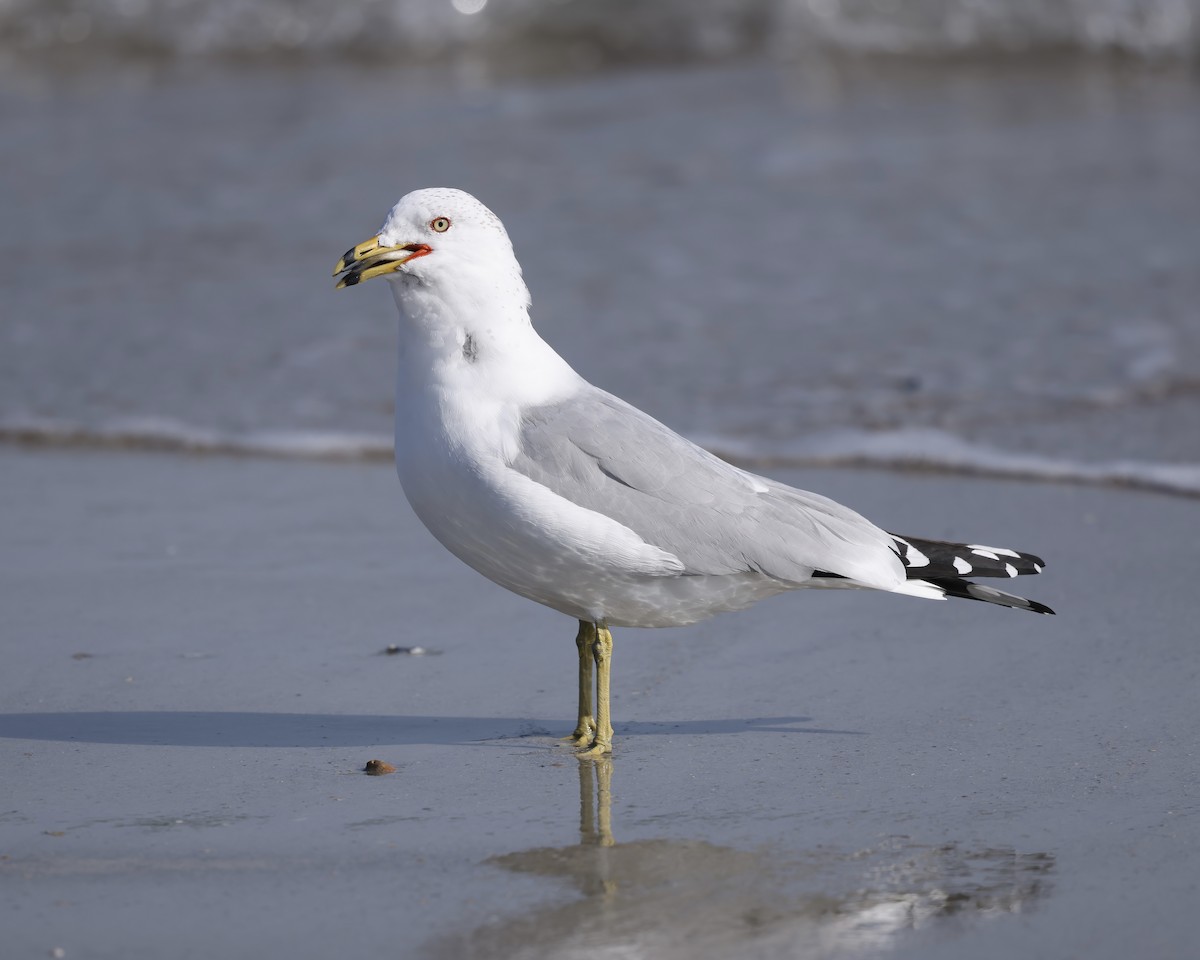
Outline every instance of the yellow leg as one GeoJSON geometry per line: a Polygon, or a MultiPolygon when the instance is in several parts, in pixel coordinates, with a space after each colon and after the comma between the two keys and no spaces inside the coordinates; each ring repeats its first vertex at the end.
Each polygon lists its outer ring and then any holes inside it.
{"type": "Polygon", "coordinates": [[[579,756],[596,757],[611,753],[613,732],[611,724],[610,703],[610,668],[613,645],[612,635],[606,625],[598,624],[594,627],[596,638],[593,645],[593,654],[596,666],[596,712],[594,737],[589,748],[581,752],[579,756]]]}
{"type": "Polygon", "coordinates": [[[576,641],[579,659],[578,688],[578,722],[573,734],[564,739],[572,742],[575,746],[588,746],[592,741],[596,727],[592,706],[592,694],[594,647],[596,639],[596,626],[590,622],[580,621],[576,641]]]}

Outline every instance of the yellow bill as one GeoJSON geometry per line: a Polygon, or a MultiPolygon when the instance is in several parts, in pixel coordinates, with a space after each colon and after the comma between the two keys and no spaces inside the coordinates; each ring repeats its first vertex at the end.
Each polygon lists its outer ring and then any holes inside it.
{"type": "Polygon", "coordinates": [[[394,272],[408,262],[432,252],[432,248],[422,243],[412,243],[393,245],[383,245],[377,236],[356,245],[345,253],[339,260],[333,272],[334,277],[341,275],[335,289],[351,286],[373,278],[394,272]]]}

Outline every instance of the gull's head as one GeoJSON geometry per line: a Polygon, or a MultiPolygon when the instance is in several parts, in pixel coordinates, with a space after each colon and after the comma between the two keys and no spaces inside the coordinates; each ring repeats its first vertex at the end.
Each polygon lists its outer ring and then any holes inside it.
{"type": "Polygon", "coordinates": [[[499,218],[477,199],[463,191],[450,188],[427,188],[407,194],[391,210],[378,234],[348,250],[335,267],[334,276],[340,276],[337,288],[354,285],[379,276],[401,283],[433,284],[462,282],[477,274],[520,274],[508,236],[499,218]]]}

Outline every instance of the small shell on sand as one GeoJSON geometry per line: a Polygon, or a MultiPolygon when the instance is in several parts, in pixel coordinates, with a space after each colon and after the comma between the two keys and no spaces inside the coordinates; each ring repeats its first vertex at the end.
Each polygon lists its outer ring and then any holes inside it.
{"type": "Polygon", "coordinates": [[[374,759],[367,762],[364,768],[364,772],[373,776],[381,776],[390,774],[396,772],[396,767],[385,761],[374,759]]]}

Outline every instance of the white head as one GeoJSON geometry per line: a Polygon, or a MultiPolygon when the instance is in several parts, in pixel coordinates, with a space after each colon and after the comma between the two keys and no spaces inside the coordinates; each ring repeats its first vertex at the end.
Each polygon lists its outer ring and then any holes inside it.
{"type": "MultiPolygon", "coordinates": [[[[423,383],[453,381],[458,391],[469,381],[467,394],[476,398],[487,395],[503,401],[502,405],[544,402],[578,389],[581,379],[534,331],[529,320],[529,294],[503,224],[490,210],[472,196],[457,189],[435,188],[415,191],[402,198],[389,213],[378,235],[349,250],[335,267],[339,287],[354,285],[380,275],[388,279],[402,319],[398,342],[401,365],[400,383],[408,390],[420,390],[423,383]]],[[[397,403],[397,423],[403,406],[397,403]]]]}
{"type": "Polygon", "coordinates": [[[391,282],[400,310],[411,317],[418,312],[426,314],[432,309],[446,321],[465,321],[470,313],[521,314],[528,323],[529,297],[512,246],[501,220],[472,195],[453,188],[427,188],[407,194],[391,210],[377,235],[346,252],[333,273],[341,276],[337,287],[350,286],[383,275],[391,282]]]}

